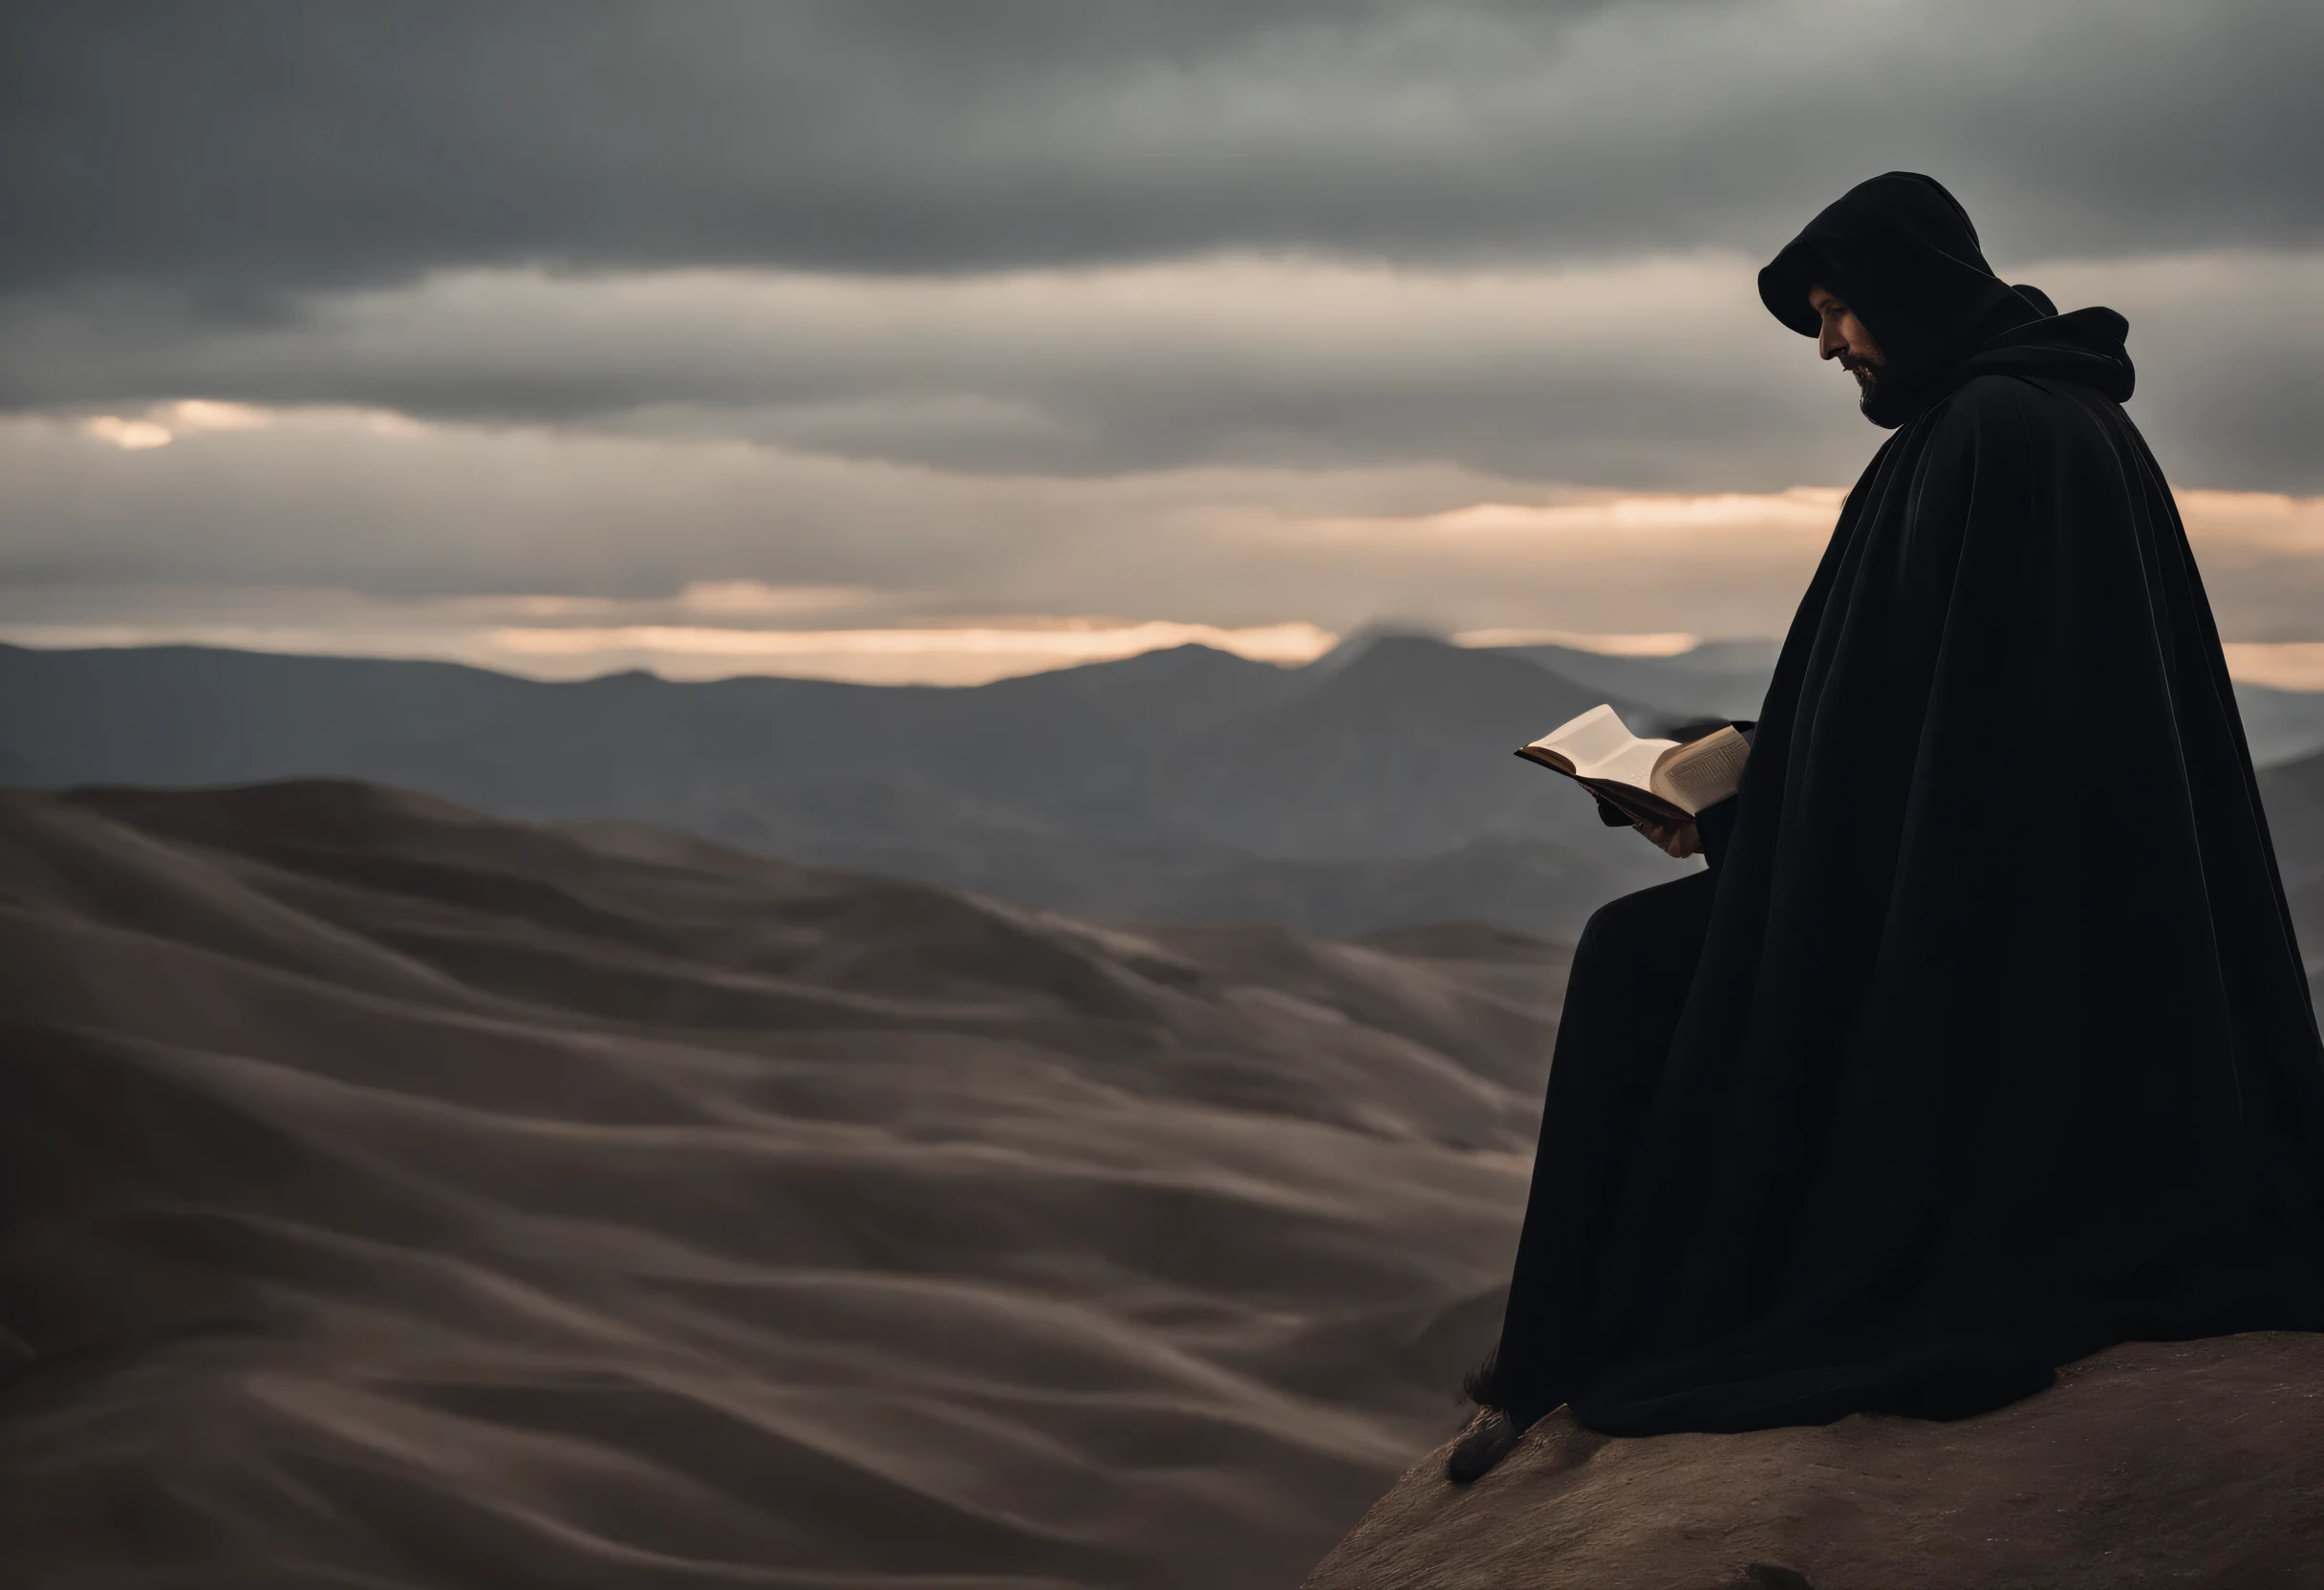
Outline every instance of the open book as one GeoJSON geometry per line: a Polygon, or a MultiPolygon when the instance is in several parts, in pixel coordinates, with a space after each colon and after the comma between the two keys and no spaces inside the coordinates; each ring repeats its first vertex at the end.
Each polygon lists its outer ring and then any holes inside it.
{"type": "Polygon", "coordinates": [[[1566,775],[1628,816],[1659,824],[1681,823],[1737,790],[1750,747],[1744,736],[1731,724],[1691,741],[1634,737],[1610,706],[1602,703],[1517,750],[1517,755],[1566,775]]]}

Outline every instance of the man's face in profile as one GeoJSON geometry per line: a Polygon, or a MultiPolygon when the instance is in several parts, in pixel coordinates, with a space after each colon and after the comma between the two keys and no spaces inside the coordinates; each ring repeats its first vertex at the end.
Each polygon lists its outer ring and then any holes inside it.
{"type": "Polygon", "coordinates": [[[1871,403],[1887,359],[1866,327],[1840,297],[1818,285],[1810,289],[1810,304],[1819,317],[1821,327],[1818,338],[1819,356],[1827,360],[1837,358],[1854,376],[1860,388],[1860,407],[1871,403]]]}

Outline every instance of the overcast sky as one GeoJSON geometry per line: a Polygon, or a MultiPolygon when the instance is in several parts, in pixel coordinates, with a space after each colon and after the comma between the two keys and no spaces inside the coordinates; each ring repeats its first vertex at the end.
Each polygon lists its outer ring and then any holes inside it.
{"type": "Polygon", "coordinates": [[[1929,171],[1964,200],[2004,274],[2131,317],[2138,418],[2184,500],[2224,633],[2238,642],[2324,642],[2324,171],[2307,151],[2324,144],[2324,10],[2311,1],[1674,0],[1603,4],[1283,0],[921,0],[97,4],[14,1],[0,30],[0,634],[50,645],[162,638],[449,655],[563,675],[639,662],[689,677],[745,669],[958,679],[1188,637],[1296,657],[1366,622],[1632,637],[1781,634],[1842,491],[1877,444],[1842,376],[1757,306],[1751,276],[1818,206],[1883,168],[1929,171]]]}

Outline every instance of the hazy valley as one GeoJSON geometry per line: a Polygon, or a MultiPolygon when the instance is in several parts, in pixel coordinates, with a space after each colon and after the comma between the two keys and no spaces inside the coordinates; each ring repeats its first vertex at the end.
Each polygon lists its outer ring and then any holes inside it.
{"type": "MultiPolygon", "coordinates": [[[[1543,932],[1573,932],[1599,900],[1671,874],[1677,865],[1597,821],[1589,804],[1509,754],[1515,746],[1600,700],[1612,699],[1643,732],[1692,719],[1754,717],[1773,661],[1773,643],[1710,645],[1673,658],[1616,657],[1553,647],[1475,652],[1419,637],[1362,639],[1306,668],[1286,670],[1195,646],[964,689],[865,687],[770,677],[676,685],[640,673],[552,685],[441,663],[272,655],[183,648],[58,653],[0,648],[0,783],[57,788],[92,784],[194,786],[331,775],[417,789],[511,818],[633,818],[787,859],[899,875],[1087,915],[1170,921],[1265,920],[1338,935],[1452,919],[1486,919],[1543,932]]],[[[2282,762],[2324,746],[2324,697],[2245,687],[2239,693],[2259,763],[2282,762]]]]}

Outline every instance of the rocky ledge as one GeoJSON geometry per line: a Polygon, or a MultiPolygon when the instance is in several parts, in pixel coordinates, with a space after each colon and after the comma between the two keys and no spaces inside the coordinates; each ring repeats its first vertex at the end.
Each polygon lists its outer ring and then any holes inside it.
{"type": "Polygon", "coordinates": [[[1442,1478],[1442,1449],[1412,1468],[1307,1579],[1308,1590],[2324,1590],[2324,1334],[2256,1333],[2193,1342],[2120,1345],[2068,1367],[2052,1389],[1994,1413],[1952,1424],[1861,1414],[1826,1427],[1614,1440],[1580,1429],[1561,1412],[1537,1425],[1510,1459],[1469,1489],[1442,1478]]]}

